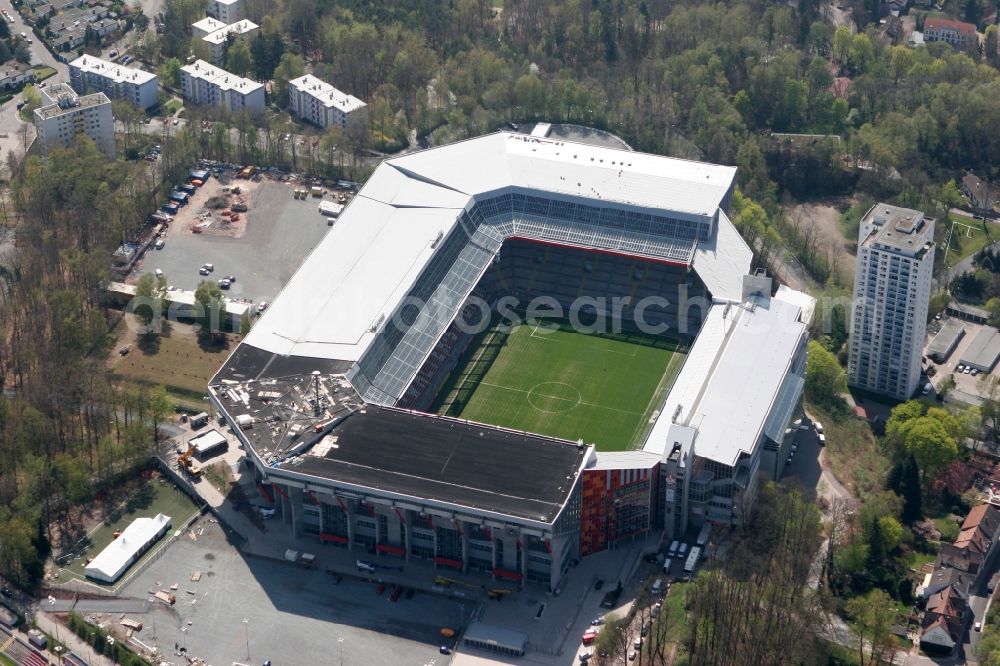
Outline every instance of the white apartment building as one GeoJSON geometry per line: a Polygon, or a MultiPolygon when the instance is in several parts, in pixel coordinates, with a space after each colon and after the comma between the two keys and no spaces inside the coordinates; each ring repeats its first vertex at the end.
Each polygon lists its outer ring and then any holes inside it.
{"type": "Polygon", "coordinates": [[[212,17],[221,21],[225,24],[231,24],[243,19],[242,0],[210,0],[207,9],[207,13],[212,17]]]}
{"type": "Polygon", "coordinates": [[[137,108],[147,109],[158,104],[158,78],[156,74],[136,68],[131,68],[88,55],[84,55],[69,63],[70,83],[74,89],[85,93],[100,91],[115,101],[127,101],[137,108]]]}
{"type": "Polygon", "coordinates": [[[181,80],[182,94],[187,103],[221,107],[231,112],[248,111],[252,113],[262,111],[265,103],[264,86],[260,83],[235,75],[202,60],[198,60],[181,68],[181,80]]]}
{"type": "Polygon", "coordinates": [[[240,20],[229,24],[209,16],[192,24],[193,35],[200,38],[208,47],[212,62],[218,65],[222,63],[225,55],[225,48],[230,34],[241,37],[248,42],[255,36],[259,28],[254,22],[247,20],[240,20]]]}
{"type": "Polygon", "coordinates": [[[88,136],[102,153],[112,159],[116,157],[116,149],[111,99],[102,92],[79,96],[68,83],[55,83],[40,91],[42,96],[42,106],[34,111],[34,120],[37,136],[43,151],[47,153],[54,147],[70,145],[80,133],[88,136]]]}
{"type": "Polygon", "coordinates": [[[203,38],[212,33],[227,27],[229,24],[210,16],[208,16],[192,24],[192,33],[194,37],[203,38]]]}
{"type": "Polygon", "coordinates": [[[325,128],[332,125],[342,128],[346,127],[348,117],[353,113],[365,107],[365,103],[352,95],[342,92],[330,84],[325,82],[310,74],[289,81],[289,91],[290,107],[294,114],[307,121],[325,128]]]}
{"type": "Polygon", "coordinates": [[[921,370],[921,356],[925,337],[935,251],[933,222],[925,220],[923,212],[877,203],[862,219],[860,224],[849,354],[848,379],[850,385],[902,400],[909,399],[917,389],[921,370]]]}

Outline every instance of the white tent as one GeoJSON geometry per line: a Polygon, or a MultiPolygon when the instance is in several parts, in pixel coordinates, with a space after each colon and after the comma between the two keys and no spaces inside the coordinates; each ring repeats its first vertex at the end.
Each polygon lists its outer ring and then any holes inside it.
{"type": "Polygon", "coordinates": [[[114,583],[134,561],[170,528],[171,518],[162,513],[152,518],[142,517],[136,519],[113,541],[98,554],[85,568],[85,575],[89,578],[108,583],[114,583]]]}

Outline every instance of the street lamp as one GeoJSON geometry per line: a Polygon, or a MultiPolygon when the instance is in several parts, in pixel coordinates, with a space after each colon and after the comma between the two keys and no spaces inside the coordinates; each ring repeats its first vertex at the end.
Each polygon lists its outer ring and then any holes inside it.
{"type": "Polygon", "coordinates": [[[249,639],[248,632],[248,623],[249,621],[247,617],[243,617],[242,621],[244,625],[246,642],[247,658],[248,662],[250,659],[249,639]]]}
{"type": "MultiPolygon", "coordinates": [[[[47,599],[50,606],[50,611],[51,613],[56,601],[55,596],[49,595],[47,599]]],[[[56,635],[57,641],[61,642],[59,635],[58,620],[53,617],[52,621],[55,627],[56,631],[56,635]]]]}
{"type": "Polygon", "coordinates": [[[156,599],[153,597],[149,597],[148,602],[151,606],[151,616],[153,624],[152,639],[154,642],[157,638],[156,633],[156,625],[155,621],[156,613],[156,609],[154,605],[156,603],[156,599]]]}
{"type": "Polygon", "coordinates": [[[341,636],[342,637],[338,637],[338,642],[340,646],[340,666],[343,666],[343,652],[344,638],[341,636]]]}

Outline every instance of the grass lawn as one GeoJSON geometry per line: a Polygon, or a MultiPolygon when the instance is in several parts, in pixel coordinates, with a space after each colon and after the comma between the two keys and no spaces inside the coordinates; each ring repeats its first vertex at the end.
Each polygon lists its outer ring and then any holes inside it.
{"type": "Polygon", "coordinates": [[[808,412],[820,420],[824,427],[827,443],[825,451],[834,476],[856,496],[863,500],[866,494],[881,489],[886,475],[890,467],[890,461],[883,453],[867,422],[848,413],[835,415],[826,409],[810,402],[807,406],[808,412]],[[865,460],[865,464],[857,463],[865,460]]]}
{"type": "Polygon", "coordinates": [[[173,116],[177,111],[183,107],[183,102],[176,99],[172,99],[164,105],[164,114],[168,116],[173,116]]]}
{"type": "Polygon", "coordinates": [[[994,237],[990,236],[987,228],[982,221],[951,214],[948,221],[953,224],[953,233],[948,248],[947,261],[948,265],[952,265],[961,260],[976,253],[994,240],[1000,240],[1000,236],[994,237]]]}
{"type": "Polygon", "coordinates": [[[185,397],[191,402],[197,402],[206,392],[208,380],[221,367],[238,340],[238,336],[232,335],[227,336],[227,342],[217,347],[207,349],[201,346],[192,327],[184,324],[170,323],[169,333],[160,336],[150,344],[134,341],[123,320],[116,331],[120,339],[111,357],[110,363],[113,373],[122,380],[148,384],[163,384],[173,394],[185,397]],[[129,342],[134,342],[128,355],[120,356],[117,349],[129,342]]]}
{"type": "Polygon", "coordinates": [[[187,495],[170,482],[160,477],[156,477],[146,482],[101,524],[90,532],[78,551],[82,550],[82,555],[64,565],[63,572],[79,578],[84,578],[84,569],[87,559],[95,557],[112,541],[116,530],[123,530],[135,519],[141,517],[152,517],[159,513],[170,516],[173,529],[177,529],[199,510],[187,495]]]}
{"type": "Polygon", "coordinates": [[[946,516],[933,519],[935,526],[941,533],[942,542],[949,543],[955,540],[958,536],[961,530],[960,522],[951,516],[946,516]]]}
{"type": "Polygon", "coordinates": [[[36,66],[34,69],[34,75],[37,82],[43,81],[53,76],[57,73],[55,69],[47,66],[36,66]]]}
{"type": "Polygon", "coordinates": [[[927,553],[914,550],[910,550],[905,555],[903,559],[906,567],[920,572],[925,564],[932,564],[936,561],[937,555],[933,553],[927,553]]]}
{"type": "Polygon", "coordinates": [[[19,666],[18,663],[8,657],[4,654],[0,652],[0,666],[19,666]]]}
{"type": "Polygon", "coordinates": [[[495,328],[474,345],[440,393],[434,411],[471,420],[573,440],[584,438],[601,450],[628,450],[644,434],[652,412],[664,396],[681,364],[683,354],[677,353],[675,341],[640,337],[589,335],[562,328],[549,328],[520,325],[508,333],[495,328]]]}
{"type": "Polygon", "coordinates": [[[687,615],[685,607],[688,587],[690,583],[678,581],[671,585],[671,589],[665,598],[659,622],[667,622],[665,636],[668,641],[680,643],[687,632],[687,615]]]}

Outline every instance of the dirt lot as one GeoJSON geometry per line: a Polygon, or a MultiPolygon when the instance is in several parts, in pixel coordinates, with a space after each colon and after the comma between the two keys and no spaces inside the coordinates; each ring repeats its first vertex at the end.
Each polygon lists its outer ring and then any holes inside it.
{"type": "Polygon", "coordinates": [[[234,223],[228,216],[221,215],[222,211],[229,211],[231,206],[240,201],[245,202],[248,209],[252,208],[261,183],[252,181],[233,181],[225,175],[220,178],[212,178],[195,192],[188,204],[179,211],[172,225],[174,233],[202,233],[208,235],[242,238],[245,234],[248,216],[247,211],[237,212],[238,218],[234,223]]]}
{"type": "Polygon", "coordinates": [[[856,251],[856,239],[845,238],[840,222],[841,212],[851,205],[850,199],[838,199],[834,200],[797,204],[788,209],[788,214],[793,223],[797,223],[803,234],[815,234],[815,241],[830,259],[832,272],[836,271],[838,277],[834,282],[849,288],[853,286],[856,251]]]}
{"type": "Polygon", "coordinates": [[[122,379],[151,384],[163,384],[170,389],[177,389],[184,393],[204,394],[209,379],[222,364],[240,339],[235,335],[227,335],[222,343],[206,348],[199,340],[193,326],[176,322],[164,322],[164,334],[147,339],[136,334],[140,324],[133,315],[127,314],[115,331],[118,341],[108,358],[108,366],[122,379]],[[126,355],[121,355],[120,350],[127,345],[130,349],[126,355]]]}

